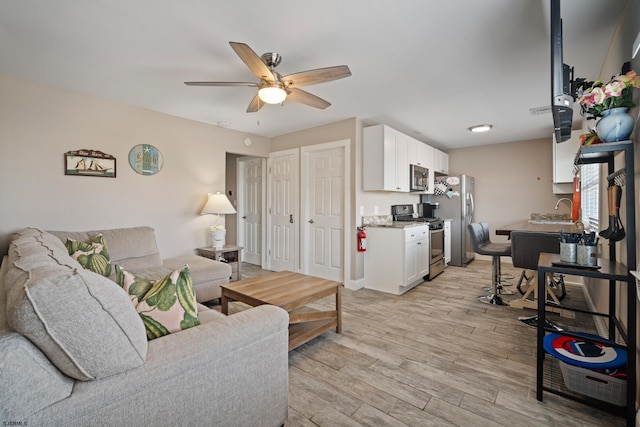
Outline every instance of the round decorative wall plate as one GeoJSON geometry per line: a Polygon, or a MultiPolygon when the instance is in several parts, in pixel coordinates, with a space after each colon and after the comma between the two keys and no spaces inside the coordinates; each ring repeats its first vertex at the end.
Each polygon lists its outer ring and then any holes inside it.
{"type": "Polygon", "coordinates": [[[138,144],[131,149],[129,155],[129,163],[133,170],[142,175],[153,175],[157,173],[162,169],[163,163],[163,158],[159,149],[152,145],[146,144],[138,144]]]}

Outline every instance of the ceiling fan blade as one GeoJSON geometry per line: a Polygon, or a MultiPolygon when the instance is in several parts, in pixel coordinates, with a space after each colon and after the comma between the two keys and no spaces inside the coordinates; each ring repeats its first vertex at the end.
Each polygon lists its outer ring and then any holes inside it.
{"type": "Polygon", "coordinates": [[[229,43],[236,53],[249,69],[258,77],[263,80],[270,81],[276,80],[272,72],[262,60],[247,44],[235,42],[229,42],[229,43]]]}
{"type": "Polygon", "coordinates": [[[281,78],[282,82],[289,86],[302,87],[300,86],[310,85],[327,82],[348,77],[352,75],[349,67],[345,65],[336,66],[317,69],[294,73],[281,78]]]}
{"type": "Polygon", "coordinates": [[[256,112],[262,108],[265,104],[265,103],[261,101],[257,93],[251,101],[246,111],[248,113],[256,112]]]}
{"type": "Polygon", "coordinates": [[[247,87],[258,87],[259,85],[253,82],[183,82],[189,86],[220,86],[247,87]]]}
{"type": "Polygon", "coordinates": [[[312,107],[320,109],[324,109],[328,108],[331,104],[327,101],[312,94],[302,90],[295,88],[288,88],[287,91],[288,93],[287,100],[298,102],[312,107]]]}

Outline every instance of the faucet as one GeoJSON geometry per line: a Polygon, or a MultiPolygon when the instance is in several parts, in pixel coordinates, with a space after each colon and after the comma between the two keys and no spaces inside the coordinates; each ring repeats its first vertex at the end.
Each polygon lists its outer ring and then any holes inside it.
{"type": "Polygon", "coordinates": [[[560,198],[556,204],[555,206],[555,210],[558,210],[560,202],[565,201],[569,202],[570,206],[570,211],[573,212],[573,204],[572,200],[571,200],[567,198],[560,198]]]}

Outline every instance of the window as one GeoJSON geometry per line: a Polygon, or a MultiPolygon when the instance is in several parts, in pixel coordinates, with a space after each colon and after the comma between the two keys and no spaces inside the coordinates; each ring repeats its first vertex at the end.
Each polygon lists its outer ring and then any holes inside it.
{"type": "Polygon", "coordinates": [[[580,218],[585,227],[585,232],[599,231],[599,220],[600,216],[599,212],[600,200],[600,164],[587,164],[580,166],[580,202],[582,212],[580,218]]]}

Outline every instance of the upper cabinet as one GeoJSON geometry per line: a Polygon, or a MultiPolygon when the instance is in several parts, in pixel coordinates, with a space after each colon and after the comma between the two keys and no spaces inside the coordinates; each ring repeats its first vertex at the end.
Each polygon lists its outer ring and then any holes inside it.
{"type": "Polygon", "coordinates": [[[408,137],[410,138],[409,145],[409,163],[418,165],[432,170],[434,163],[434,148],[424,143],[413,138],[408,137]]]}
{"type": "Polygon", "coordinates": [[[416,139],[410,138],[409,145],[409,163],[421,166],[426,168],[429,170],[428,181],[428,190],[424,193],[429,194],[433,194],[434,186],[434,148],[416,139]]]}
{"type": "Polygon", "coordinates": [[[552,144],[553,156],[553,192],[557,194],[565,194],[573,192],[574,164],[575,157],[580,148],[580,135],[584,132],[580,130],[572,131],[571,139],[557,144],[554,136],[552,144]]]}
{"type": "Polygon", "coordinates": [[[443,175],[448,175],[449,171],[449,155],[441,150],[434,149],[434,170],[436,174],[443,175]]]}
{"type": "Polygon", "coordinates": [[[409,164],[414,164],[424,167],[429,170],[427,194],[433,194],[435,173],[438,172],[447,174],[448,170],[448,155],[420,141],[395,130],[386,125],[377,125],[364,128],[363,149],[363,191],[387,191],[410,192],[409,164]],[[436,153],[440,153],[439,158],[436,153]]]}
{"type": "Polygon", "coordinates": [[[378,125],[364,128],[363,151],[363,187],[365,191],[375,190],[388,191],[409,192],[409,137],[385,125],[378,125]]]}

